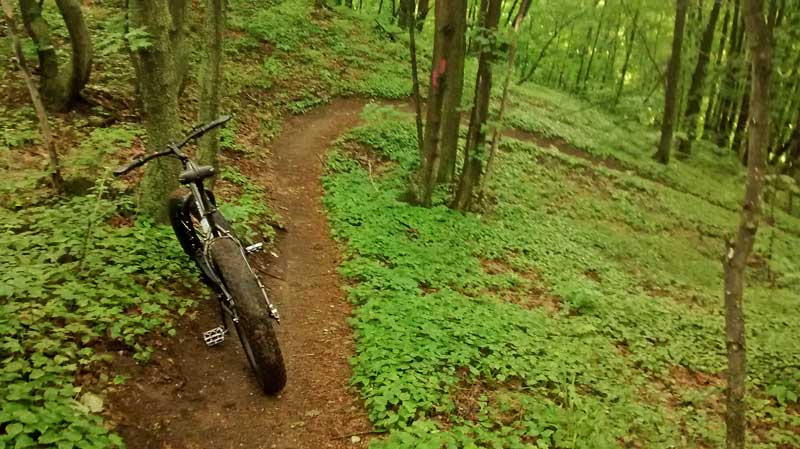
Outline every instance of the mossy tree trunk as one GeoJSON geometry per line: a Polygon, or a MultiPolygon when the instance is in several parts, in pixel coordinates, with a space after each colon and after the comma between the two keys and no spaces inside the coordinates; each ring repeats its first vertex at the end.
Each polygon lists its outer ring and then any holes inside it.
{"type": "MultiPolygon", "coordinates": [[[[137,66],[137,73],[140,78],[138,83],[143,107],[145,125],[148,136],[148,146],[151,151],[160,150],[179,136],[178,102],[179,76],[178,78],[175,46],[172,38],[173,21],[168,0],[129,0],[129,20],[131,29],[144,28],[149,34],[149,45],[134,52],[134,62],[137,66]]],[[[166,202],[169,195],[177,186],[177,175],[179,171],[179,163],[172,159],[160,158],[148,164],[141,185],[139,203],[141,211],[152,216],[159,222],[167,222],[166,202]]]]}
{"type": "Polygon", "coordinates": [[[672,51],[667,71],[666,81],[665,104],[662,118],[661,135],[658,149],[653,158],[664,165],[669,162],[677,112],[677,102],[679,94],[680,72],[682,48],[686,18],[686,12],[688,5],[688,0],[677,0],[675,21],[672,45],[672,51]]]}
{"type": "MultiPolygon", "coordinates": [[[[225,0],[205,0],[204,20],[203,24],[204,46],[200,77],[200,89],[199,119],[203,124],[213,120],[219,116],[222,49],[222,42],[225,23],[225,0]]],[[[218,169],[218,159],[217,155],[219,146],[218,127],[203,136],[199,142],[198,159],[201,164],[211,165],[218,169]]],[[[213,180],[209,185],[213,185],[213,180]]]]}
{"type": "Polygon", "coordinates": [[[451,207],[462,212],[468,211],[472,201],[475,186],[479,184],[483,168],[483,162],[488,152],[486,150],[486,125],[488,116],[490,96],[492,85],[492,65],[494,61],[496,32],[501,10],[501,0],[481,0],[480,11],[481,45],[475,87],[475,92],[465,148],[464,161],[456,194],[451,207]]]}
{"type": "Polygon", "coordinates": [[[40,72],[40,93],[49,108],[56,111],[68,110],[80,97],[80,92],[89,80],[91,68],[92,54],[90,35],[82,14],[80,3],[76,0],[55,0],[69,34],[71,49],[69,62],[63,66],[59,62],[50,34],[50,27],[42,16],[41,4],[35,0],[19,0],[24,26],[37,47],[40,72]]]}
{"type": "Polygon", "coordinates": [[[772,66],[772,38],[771,27],[765,20],[763,0],[743,0],[742,11],[750,44],[751,74],[750,114],[751,120],[749,128],[747,180],[739,226],[735,238],[728,242],[724,264],[724,291],[726,326],[726,346],[728,355],[726,421],[726,449],[745,449],[746,418],[745,387],[746,373],[746,355],[745,322],[743,306],[744,273],[748,258],[752,250],[760,219],[762,194],[766,172],[766,149],[769,142],[769,91],[772,66]]]}

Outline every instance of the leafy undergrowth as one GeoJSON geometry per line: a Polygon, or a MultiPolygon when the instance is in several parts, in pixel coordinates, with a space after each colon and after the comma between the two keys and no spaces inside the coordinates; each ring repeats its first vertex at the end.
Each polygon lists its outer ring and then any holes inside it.
{"type": "MultiPolygon", "coordinates": [[[[529,83],[514,88],[506,121],[508,126],[564,141],[577,148],[599,158],[608,158],[618,162],[622,170],[628,170],[682,192],[699,197],[702,201],[733,211],[739,210],[745,174],[740,164],[730,151],[724,150],[705,140],[700,140],[694,145],[693,154],[687,161],[673,157],[668,167],[656,162],[651,157],[655,150],[659,134],[657,129],[606,113],[601,105],[592,105],[563,93],[529,83]]],[[[800,235],[800,219],[788,215],[778,207],[775,212],[779,227],[800,235]]]]}
{"type": "MultiPolygon", "coordinates": [[[[369,415],[377,427],[389,430],[389,437],[373,442],[375,448],[427,447],[432,448],[489,447],[518,448],[723,447],[724,429],[722,421],[725,354],[720,304],[722,236],[735,225],[735,213],[664,185],[523,142],[505,140],[483,215],[460,215],[440,204],[427,210],[401,202],[417,162],[412,121],[399,112],[369,106],[364,113],[365,124],[346,135],[329,154],[325,201],[335,237],[343,243],[346,259],[340,271],[350,282],[349,299],[358,305],[353,321],[357,342],[353,381],[365,399],[369,415]]],[[[799,445],[797,404],[800,352],[797,300],[797,237],[776,231],[770,261],[764,255],[772,229],[761,234],[748,281],[747,306],[749,332],[751,448],[785,448],[799,445]]]]}
{"type": "MultiPolygon", "coordinates": [[[[132,185],[108,179],[108,169],[145,150],[144,131],[129,113],[133,104],[133,72],[126,54],[124,10],[99,2],[84,7],[95,48],[95,69],[86,95],[101,99],[119,114],[109,121],[115,111],[97,106],[90,111],[51,115],[51,126],[56,131],[70,195],[55,199],[47,188],[44,157],[33,111],[27,104],[26,92],[16,74],[2,68],[4,100],[0,106],[0,213],[0,261],[5,269],[0,276],[0,387],[0,449],[29,447],[90,448],[122,447],[122,442],[100,417],[104,389],[125,381],[114,373],[110,355],[121,353],[144,363],[152,350],[147,343],[172,333],[174,320],[194,304],[190,290],[197,288],[194,271],[169,229],[133,219],[135,197],[132,185]]],[[[366,19],[351,12],[315,10],[310,1],[268,3],[237,0],[230,5],[230,29],[225,42],[226,59],[223,110],[237,116],[221,134],[223,170],[215,188],[223,211],[246,241],[254,241],[275,236],[268,223],[279,221],[264,200],[264,191],[235,168],[238,163],[265,156],[263,144],[278,132],[281,114],[302,112],[337,95],[369,95],[397,98],[411,93],[405,65],[396,63],[406,53],[403,45],[380,35],[366,19]]],[[[192,70],[184,97],[197,96],[196,75],[192,70]]],[[[185,123],[194,122],[193,101],[183,101],[185,123]]],[[[54,34],[64,36],[63,21],[52,19],[54,34]]],[[[5,56],[7,38],[1,37],[0,55],[5,56]]],[[[191,67],[196,69],[200,54],[195,51],[191,67]]],[[[25,51],[32,57],[35,49],[26,44],[25,51]]],[[[192,9],[190,19],[198,19],[199,11],[192,9]]]]}

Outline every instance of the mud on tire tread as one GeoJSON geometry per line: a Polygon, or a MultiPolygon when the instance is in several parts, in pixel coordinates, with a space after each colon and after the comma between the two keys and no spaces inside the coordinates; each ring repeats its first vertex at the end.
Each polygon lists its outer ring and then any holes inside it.
{"type": "Polygon", "coordinates": [[[211,257],[222,278],[225,285],[234,299],[239,317],[237,331],[244,334],[240,336],[246,354],[248,341],[253,357],[250,361],[258,382],[265,394],[277,394],[286,384],[286,371],[270,315],[264,302],[262,292],[257,280],[247,265],[245,257],[239,245],[232,239],[223,237],[211,241],[209,249],[211,257]]]}

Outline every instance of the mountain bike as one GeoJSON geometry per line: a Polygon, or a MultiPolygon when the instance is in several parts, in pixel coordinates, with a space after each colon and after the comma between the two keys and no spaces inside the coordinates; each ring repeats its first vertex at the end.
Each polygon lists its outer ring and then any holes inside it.
{"type": "Polygon", "coordinates": [[[114,176],[121,176],[155,159],[165,157],[178,159],[184,167],[178,178],[180,184],[188,187],[188,192],[179,189],[169,197],[169,217],[176,236],[184,251],[197,265],[202,281],[210,287],[218,300],[222,324],[203,333],[203,338],[207,346],[214,346],[222,343],[229,332],[228,321],[232,322],[260,388],[267,394],[276,394],[284,387],[286,380],[285,367],[272,322],[280,322],[278,311],[270,301],[263,285],[248,261],[248,255],[263,249],[263,242],[247,246],[243,245],[217,207],[214,194],[204,187],[204,181],[215,174],[215,167],[199,165],[181,151],[184,146],[208,132],[230,120],[231,116],[222,116],[214,121],[192,128],[180,143],[170,143],[164,150],[137,158],[129,164],[113,171],[114,176]]]}

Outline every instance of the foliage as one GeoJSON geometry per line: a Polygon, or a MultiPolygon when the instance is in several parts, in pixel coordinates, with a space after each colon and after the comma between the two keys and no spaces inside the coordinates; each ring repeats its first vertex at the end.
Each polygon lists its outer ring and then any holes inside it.
{"type": "MultiPolygon", "coordinates": [[[[490,188],[491,206],[480,216],[463,216],[442,206],[424,209],[402,202],[416,158],[413,121],[399,113],[368,106],[363,116],[365,123],[342,138],[329,158],[325,202],[335,237],[344,243],[346,259],[340,272],[352,282],[348,298],[358,305],[353,321],[357,342],[353,381],[365,399],[369,416],[378,427],[390,430],[388,438],[374,443],[373,447],[570,447],[581,448],[721,446],[725,430],[720,418],[721,374],[726,361],[718,299],[721,271],[722,236],[736,223],[736,212],[714,205],[716,192],[698,192],[705,179],[680,179],[686,190],[638,174],[643,163],[612,146],[603,154],[630,162],[631,171],[623,172],[555,150],[509,139],[503,141],[497,173],[490,188]],[[382,162],[379,170],[365,162],[376,157],[382,162]]],[[[751,391],[755,392],[753,423],[771,430],[751,437],[754,448],[799,443],[791,427],[797,418],[786,404],[800,388],[796,369],[800,348],[797,343],[796,288],[788,286],[800,260],[789,248],[800,243],[798,235],[780,232],[772,254],[789,265],[770,264],[779,279],[775,285],[765,282],[760,269],[750,271],[748,303],[751,391]]],[[[561,98],[545,107],[516,97],[518,111],[556,125],[571,105],[561,98]]],[[[712,180],[720,190],[734,185],[723,171],[712,180]]],[[[612,118],[592,111],[589,115],[599,124],[612,118]]],[[[562,126],[566,139],[581,129],[562,126]]],[[[762,255],[767,241],[761,234],[758,247],[762,255]]]]}
{"type": "Polygon", "coordinates": [[[189,277],[188,265],[169,230],[142,223],[131,226],[118,226],[120,213],[131,209],[130,199],[125,197],[115,201],[98,198],[99,188],[94,194],[63,201],[49,201],[16,213],[2,207],[2,240],[8,244],[0,249],[0,259],[6,268],[0,277],[0,336],[3,364],[0,374],[0,392],[5,402],[0,418],[7,431],[0,439],[1,447],[53,446],[70,447],[122,447],[121,441],[75,400],[85,388],[100,388],[104,385],[73,386],[76,373],[94,369],[98,363],[110,358],[103,344],[114,341],[131,351],[138,360],[145,360],[151,351],[143,337],[153,333],[172,333],[173,312],[181,312],[191,305],[190,300],[171,294],[164,288],[166,283],[189,277]]]}

